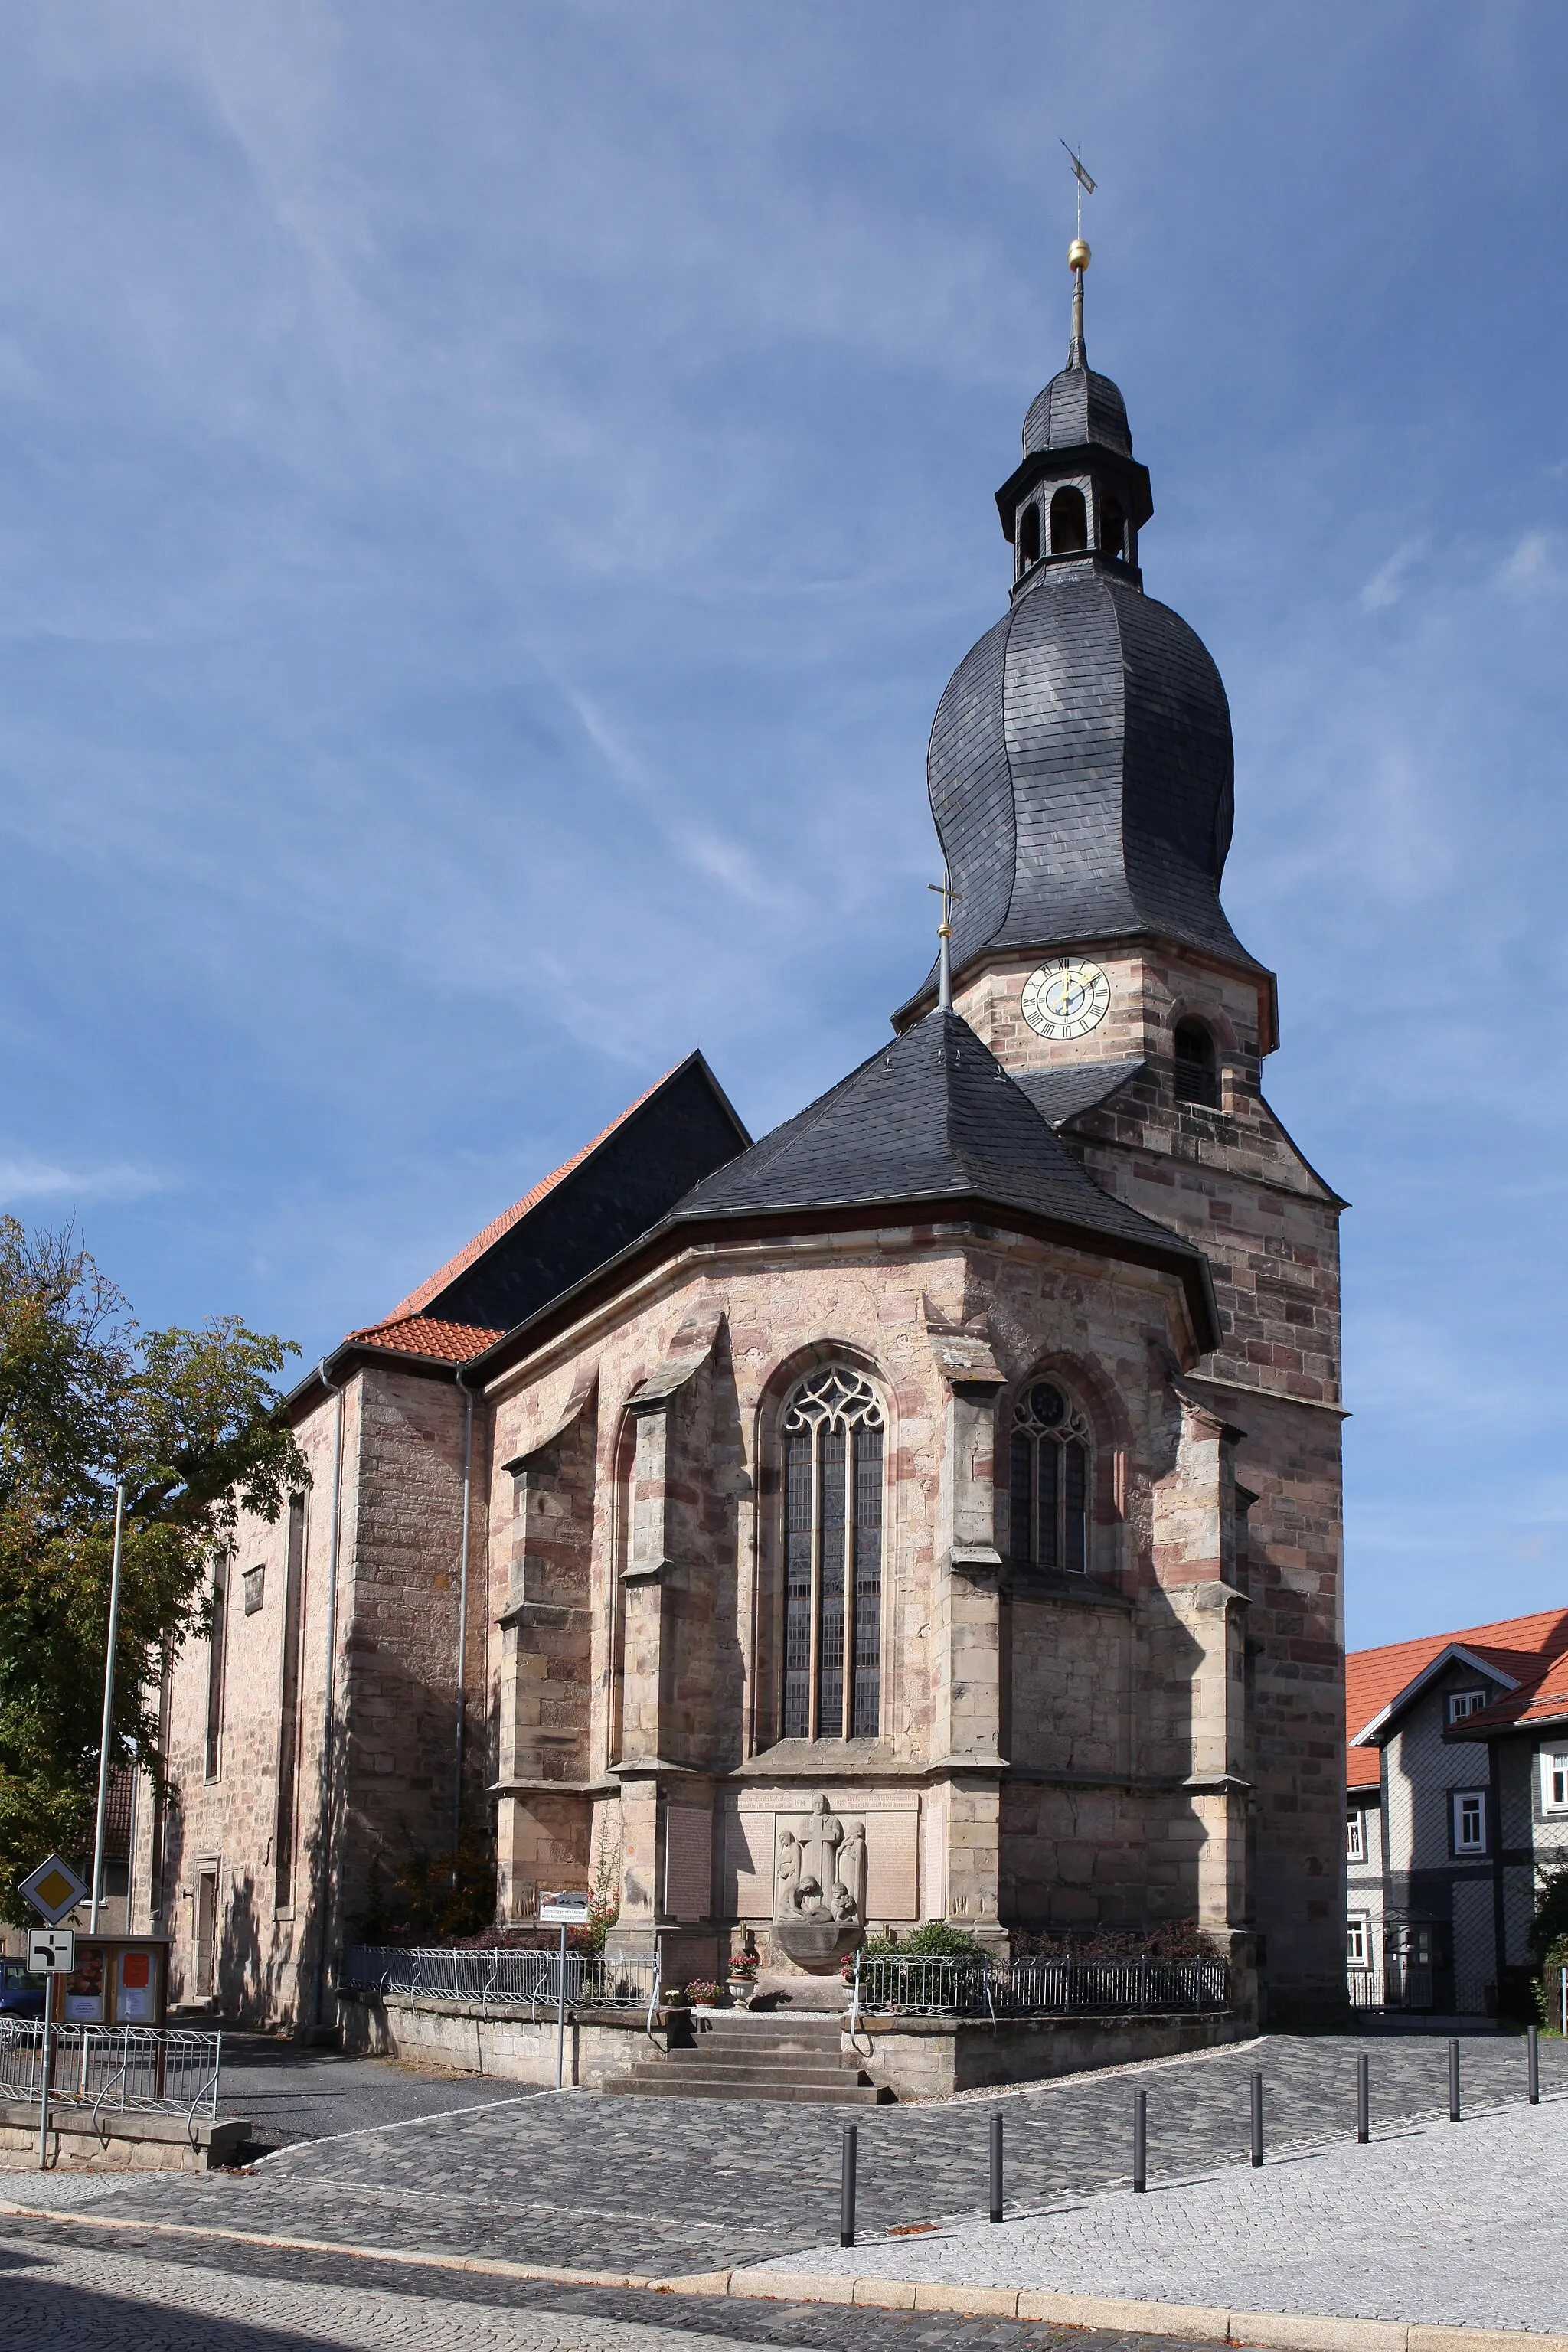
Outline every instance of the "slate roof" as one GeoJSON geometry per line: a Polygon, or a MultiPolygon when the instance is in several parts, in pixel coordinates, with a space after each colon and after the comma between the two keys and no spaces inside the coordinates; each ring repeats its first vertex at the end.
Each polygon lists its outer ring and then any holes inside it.
{"type": "Polygon", "coordinates": [[[1016,1082],[1054,1130],[1073,1118],[1099,1107],[1150,1066],[1146,1062],[1137,1059],[1113,1062],[1068,1064],[1016,1074],[1016,1082]]]}
{"type": "MultiPolygon", "coordinates": [[[[955,893],[952,952],[955,975],[990,950],[1042,953],[1084,942],[1153,935],[1263,972],[1233,932],[1218,896],[1234,820],[1234,754],[1228,703],[1215,665],[1195,633],[1171,609],[1144,594],[1139,572],[1092,549],[1078,557],[1049,557],[1015,588],[1009,610],[961,661],[938,705],[928,748],[928,794],[955,893]]],[[[996,496],[1005,534],[1014,537],[1016,500],[1045,474],[1078,465],[1141,512],[1151,510],[1143,469],[1132,466],[1125,408],[1116,385],[1088,369],[1078,344],[1068,365],[1034,401],[1025,424],[1025,464],[996,496]]],[[[930,1000],[935,971],[894,1019],[902,1023],[930,1000]]]]}
{"type": "Polygon", "coordinates": [[[1114,382],[1088,369],[1081,344],[1075,344],[1068,365],[1037,396],[1026,414],[1022,438],[1025,457],[1047,449],[1098,444],[1131,457],[1132,443],[1123,396],[1114,382]]]}
{"type": "Polygon", "coordinates": [[[1060,1142],[1029,1097],[959,1015],[937,1009],[909,1028],[810,1106],[698,1185],[671,1211],[665,1226],[870,1207],[918,1209],[923,1203],[973,1202],[1023,1213],[1110,1255],[1169,1267],[1184,1279],[1200,1330],[1214,1318],[1206,1261],[1196,1248],[1100,1190],[1060,1142]]]}
{"type": "MultiPolygon", "coordinates": [[[[341,1348],[459,1365],[472,1360],[558,1296],[578,1285],[654,1226],[695,1182],[750,1145],[750,1138],[700,1053],[693,1053],[650,1087],[589,1143],[495,1219],[381,1321],[349,1334],[341,1348]]],[[[299,1397],[318,1377],[313,1373],[292,1392],[299,1397]]]]}
{"type": "Polygon", "coordinates": [[[1464,1723],[1465,1737],[1521,1722],[1558,1691],[1568,1709],[1568,1610],[1555,1610],[1348,1654],[1346,1661],[1347,1738],[1368,1742],[1347,1748],[1347,1780],[1350,1789],[1379,1787],[1380,1769],[1376,1738],[1443,1664],[1471,1659],[1516,1688],[1492,1706],[1464,1723]]]}

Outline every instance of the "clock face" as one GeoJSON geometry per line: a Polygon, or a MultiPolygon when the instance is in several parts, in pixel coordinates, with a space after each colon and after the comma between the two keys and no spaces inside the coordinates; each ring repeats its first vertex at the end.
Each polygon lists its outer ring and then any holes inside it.
{"type": "Polygon", "coordinates": [[[1022,1010],[1026,1020],[1040,1036],[1057,1041],[1078,1039],[1097,1026],[1110,1005],[1110,983],[1103,970],[1092,961],[1063,958],[1036,971],[1026,981],[1022,991],[1022,1010]]]}

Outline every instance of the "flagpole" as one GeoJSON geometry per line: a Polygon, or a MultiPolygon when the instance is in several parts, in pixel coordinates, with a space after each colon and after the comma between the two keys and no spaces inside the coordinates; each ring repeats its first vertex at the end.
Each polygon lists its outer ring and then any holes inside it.
{"type": "Polygon", "coordinates": [[[103,1895],[107,1812],[115,1675],[115,1659],[122,1555],[125,1499],[123,1480],[117,1482],[109,1624],[106,1658],[89,1925],[89,1932],[97,1935],[103,1895]]]}

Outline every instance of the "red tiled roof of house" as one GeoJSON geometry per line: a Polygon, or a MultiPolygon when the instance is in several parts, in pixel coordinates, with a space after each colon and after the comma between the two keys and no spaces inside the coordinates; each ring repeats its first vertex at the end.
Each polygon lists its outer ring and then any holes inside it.
{"type": "MultiPolygon", "coordinates": [[[[1349,1654],[1346,1662],[1347,1737],[1352,1742],[1449,1647],[1462,1647],[1522,1687],[1470,1721],[1481,1725],[1505,1717],[1521,1719],[1544,1697],[1549,1682],[1561,1686],[1568,1707],[1568,1610],[1554,1610],[1349,1654]]],[[[1378,1787],[1380,1776],[1378,1750],[1371,1745],[1347,1748],[1347,1782],[1351,1789],[1378,1787]]]]}
{"type": "Polygon", "coordinates": [[[460,1363],[484,1351],[504,1335],[500,1329],[464,1324],[417,1315],[395,1314],[382,1323],[350,1334],[344,1344],[380,1349],[460,1363]]]}
{"type": "Polygon", "coordinates": [[[621,1112],[602,1131],[491,1223],[394,1308],[388,1321],[418,1315],[596,1150],[642,1107],[682,1066],[677,1064],[621,1112]]]}

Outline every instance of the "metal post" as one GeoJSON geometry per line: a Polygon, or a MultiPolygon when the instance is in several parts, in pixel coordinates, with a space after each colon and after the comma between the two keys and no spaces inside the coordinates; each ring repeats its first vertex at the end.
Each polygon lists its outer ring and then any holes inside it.
{"type": "Polygon", "coordinates": [[[40,2125],[38,2167],[40,2170],[47,2169],[47,2141],[49,2119],[50,2063],[51,2059],[50,2032],[54,1998],[55,1979],[52,1974],[45,1979],[45,2000],[42,2044],[42,2078],[40,2098],[40,2125]]]}
{"type": "Polygon", "coordinates": [[[1568,1964],[1560,1969],[1560,2030],[1563,2039],[1568,2039],[1568,1964]]]}
{"type": "Polygon", "coordinates": [[[1000,2224],[1004,2218],[1004,2119],[999,2112],[991,2117],[989,2132],[989,2220],[992,2224],[1000,2224]]]}
{"type": "Polygon", "coordinates": [[[1367,2144],[1370,2137],[1370,2107],[1369,2059],[1365,2054],[1357,2057],[1357,2119],[1356,2137],[1359,2144],[1367,2144]]]}
{"type": "Polygon", "coordinates": [[[1133,2177],[1132,2185],[1134,2193],[1146,2193],[1147,2149],[1147,2092],[1140,2089],[1134,2092],[1133,2113],[1133,2177]]]}
{"type": "Polygon", "coordinates": [[[1263,2116],[1263,2077],[1261,2070],[1254,2070],[1251,2076],[1250,2097],[1251,2119],[1251,2166],[1260,2168],[1264,2160],[1263,2116]]]}
{"type": "Polygon", "coordinates": [[[98,1934],[105,1864],[107,1804],[110,1780],[116,1650],[125,1505],[124,1483],[117,1483],[101,1733],[89,1924],[89,1932],[98,1934]]]}
{"type": "Polygon", "coordinates": [[[1448,2042],[1448,2118],[1451,2123],[1458,2123],[1461,2117],[1459,2041],[1457,2037],[1451,2037],[1448,2042]]]}
{"type": "Polygon", "coordinates": [[[858,2126],[851,2122],[843,2126],[841,2166],[841,2197],[839,2242],[841,2248],[853,2247],[856,2242],[856,2180],[858,2137],[858,2126]]]}
{"type": "Polygon", "coordinates": [[[1527,2060],[1528,2102],[1531,2105],[1539,2105],[1540,2098],[1539,2026],[1531,2022],[1528,2028],[1527,2060]]]}
{"type": "Polygon", "coordinates": [[[559,1976],[558,1988],[558,2030],[556,2061],[555,2086],[558,2091],[563,2087],[563,2070],[566,1999],[565,1986],[566,1927],[563,1923],[560,1933],[559,1976]]]}

